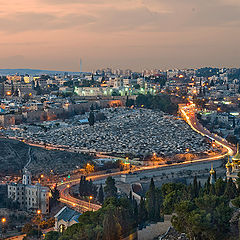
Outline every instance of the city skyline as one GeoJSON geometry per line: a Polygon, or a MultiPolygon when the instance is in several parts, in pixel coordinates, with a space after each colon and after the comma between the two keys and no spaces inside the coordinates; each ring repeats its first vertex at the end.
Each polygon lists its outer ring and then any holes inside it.
{"type": "Polygon", "coordinates": [[[50,70],[79,71],[79,60],[82,59],[83,63],[82,67],[83,71],[90,71],[105,67],[120,68],[124,69],[129,68],[139,71],[145,68],[158,68],[162,69],[173,68],[192,68],[204,66],[231,67],[237,67],[240,59],[240,53],[238,49],[239,32],[238,27],[240,20],[240,3],[234,0],[230,1],[223,0],[195,1],[184,0],[180,2],[175,0],[167,1],[160,1],[152,0],[148,1],[128,0],[117,1],[103,0],[96,1],[92,0],[85,3],[81,1],[59,1],[41,0],[23,1],[20,6],[15,0],[8,3],[0,0],[1,6],[0,21],[1,19],[0,34],[1,38],[0,43],[1,49],[0,68],[33,68],[50,70]]]}

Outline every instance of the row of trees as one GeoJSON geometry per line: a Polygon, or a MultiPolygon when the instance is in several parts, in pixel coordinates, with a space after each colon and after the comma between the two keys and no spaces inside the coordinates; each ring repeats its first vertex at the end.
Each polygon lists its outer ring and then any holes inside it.
{"type": "Polygon", "coordinates": [[[85,176],[81,176],[80,182],[79,185],[79,194],[81,197],[88,196],[92,196],[96,197],[97,195],[97,189],[96,185],[93,184],[92,180],[86,180],[86,177],[85,176]]]}
{"type": "MultiPolygon", "coordinates": [[[[230,220],[232,216],[232,210],[229,206],[230,201],[234,199],[232,202],[240,205],[239,190],[230,178],[227,182],[221,178],[216,179],[215,184],[210,184],[210,179],[202,186],[195,176],[193,183],[189,185],[185,185],[180,183],[171,183],[163,184],[161,188],[156,188],[152,178],[150,184],[148,191],[138,205],[131,192],[128,197],[118,197],[115,181],[111,176],[107,178],[105,187],[100,186],[99,194],[101,191],[103,204],[101,209],[95,212],[86,212],[79,217],[79,223],[68,228],[61,237],[55,238],[61,240],[76,239],[87,239],[91,240],[95,239],[110,240],[120,239],[135,231],[136,228],[144,226],[147,222],[157,222],[163,219],[164,214],[170,214],[175,213],[172,219],[172,223],[176,230],[187,233],[189,239],[204,240],[225,239],[228,235],[230,231],[230,220]]],[[[237,183],[240,184],[240,179],[237,183]]]]}
{"type": "MultiPolygon", "coordinates": [[[[82,239],[96,240],[94,239],[115,240],[120,239],[135,231],[138,225],[142,225],[147,221],[159,221],[161,219],[161,211],[162,199],[160,190],[156,188],[152,178],[150,186],[146,195],[146,199],[142,198],[139,205],[138,205],[131,192],[128,197],[118,197],[115,181],[112,177],[108,177],[104,189],[100,185],[99,193],[104,191],[105,200],[101,209],[95,212],[86,212],[79,217],[79,223],[72,226],[67,229],[62,236],[56,239],[64,240],[71,239],[73,240],[82,239]]],[[[58,234],[54,234],[50,234],[55,236],[58,234]]]]}

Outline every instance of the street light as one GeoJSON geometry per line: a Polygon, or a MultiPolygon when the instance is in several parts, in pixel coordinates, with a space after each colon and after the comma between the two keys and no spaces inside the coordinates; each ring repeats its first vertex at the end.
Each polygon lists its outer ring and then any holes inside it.
{"type": "Polygon", "coordinates": [[[94,199],[93,198],[92,196],[89,196],[89,210],[90,208],[90,200],[94,199]]]}
{"type": "Polygon", "coordinates": [[[39,218],[38,229],[38,238],[40,238],[39,234],[40,236],[40,227],[41,215],[41,210],[37,210],[37,215],[40,216],[39,218]]]}
{"type": "Polygon", "coordinates": [[[6,218],[3,217],[1,220],[2,224],[2,238],[4,239],[3,235],[4,233],[4,225],[6,222],[6,218]]]}

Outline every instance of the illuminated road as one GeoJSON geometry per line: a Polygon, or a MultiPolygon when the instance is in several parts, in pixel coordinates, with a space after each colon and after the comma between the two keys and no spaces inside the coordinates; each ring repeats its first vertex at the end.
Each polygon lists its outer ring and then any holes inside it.
{"type": "MultiPolygon", "coordinates": [[[[226,151],[221,154],[216,155],[205,158],[192,160],[179,163],[155,165],[156,166],[142,166],[131,170],[131,172],[137,172],[149,170],[166,167],[170,167],[196,163],[201,162],[217,160],[221,159],[228,155],[234,155],[235,148],[231,145],[224,139],[215,134],[211,133],[199,123],[195,115],[195,111],[194,104],[186,105],[181,106],[179,110],[183,117],[193,130],[205,137],[206,137],[213,141],[217,144],[223,147],[226,151]]],[[[82,212],[89,211],[94,211],[98,210],[101,206],[97,204],[94,204],[90,202],[77,199],[70,195],[69,190],[71,186],[79,184],[80,178],[79,176],[78,178],[69,180],[62,183],[63,182],[58,183],[58,188],[60,191],[60,201],[72,207],[74,207],[78,210],[82,212]]],[[[117,176],[123,174],[128,174],[129,170],[123,171],[113,173],[103,174],[98,174],[87,177],[87,179],[92,179],[93,181],[106,179],[109,176],[117,176]]],[[[81,151],[73,149],[67,148],[63,148],[59,146],[47,145],[42,145],[35,143],[25,142],[30,145],[39,147],[43,147],[50,150],[60,150],[72,152],[79,152],[81,151]]],[[[97,152],[97,157],[103,157],[114,158],[111,156],[103,155],[97,152]]]]}
{"type": "Polygon", "coordinates": [[[179,109],[182,115],[186,121],[194,131],[195,131],[203,136],[204,136],[210,139],[211,140],[213,140],[218,144],[227,150],[227,154],[222,155],[222,157],[228,155],[232,156],[234,154],[235,148],[230,144],[223,138],[222,138],[216,134],[213,134],[208,130],[201,125],[198,121],[195,114],[195,106],[194,104],[190,104],[190,105],[187,106],[187,105],[184,106],[179,109]]]}
{"type": "MultiPolygon", "coordinates": [[[[165,167],[170,167],[182,165],[191,164],[199,162],[218,160],[223,158],[228,155],[234,155],[235,148],[231,145],[224,139],[215,134],[211,133],[199,123],[195,115],[195,111],[194,104],[189,104],[191,105],[181,107],[180,110],[181,114],[192,129],[203,136],[208,138],[216,143],[226,149],[225,153],[220,154],[205,158],[182,162],[183,163],[174,163],[170,165],[166,164],[159,165],[153,166],[142,166],[135,170],[132,170],[132,172],[137,171],[139,172],[142,171],[165,167]]],[[[80,179],[75,179],[64,183],[60,183],[59,186],[61,190],[61,201],[70,205],[78,207],[80,211],[95,210],[100,209],[100,205],[90,204],[90,210],[89,207],[89,202],[81,201],[69,195],[69,187],[75,185],[79,183],[80,179]]],[[[119,172],[99,175],[95,175],[87,178],[89,179],[96,180],[105,179],[109,176],[115,176],[128,173],[128,171],[122,171],[124,172],[119,172]]]]}

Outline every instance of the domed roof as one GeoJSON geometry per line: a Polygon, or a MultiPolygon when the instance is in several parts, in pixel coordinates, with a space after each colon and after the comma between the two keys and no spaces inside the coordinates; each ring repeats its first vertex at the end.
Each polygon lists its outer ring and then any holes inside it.
{"type": "Polygon", "coordinates": [[[228,157],[228,161],[225,166],[227,167],[225,168],[230,168],[232,165],[229,160],[229,155],[228,157]]]}
{"type": "Polygon", "coordinates": [[[235,161],[240,161],[240,157],[239,148],[239,144],[237,144],[237,153],[233,156],[232,160],[235,161]]]}
{"type": "Polygon", "coordinates": [[[226,168],[230,168],[231,167],[231,163],[228,161],[226,165],[225,164],[226,168]]]}
{"type": "Polygon", "coordinates": [[[211,167],[210,173],[212,176],[215,172],[213,168],[213,164],[211,167]]]}

